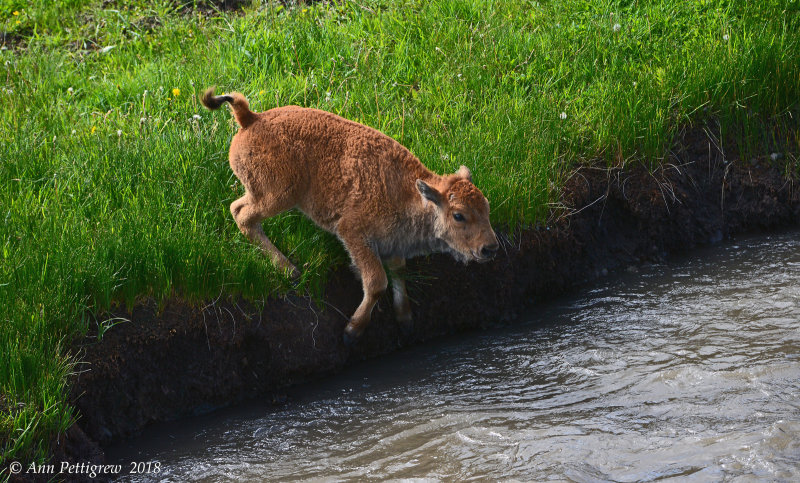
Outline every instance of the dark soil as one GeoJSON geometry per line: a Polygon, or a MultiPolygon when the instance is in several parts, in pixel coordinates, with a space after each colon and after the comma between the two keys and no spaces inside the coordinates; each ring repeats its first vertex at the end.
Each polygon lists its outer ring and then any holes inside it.
{"type": "Polygon", "coordinates": [[[730,164],[698,130],[682,136],[670,162],[654,173],[636,165],[625,170],[596,167],[580,167],[566,184],[563,199],[566,211],[546,227],[505,233],[503,248],[496,262],[464,266],[443,255],[411,260],[409,267],[416,276],[408,285],[413,300],[414,332],[404,338],[394,318],[388,294],[376,306],[371,326],[351,350],[341,342],[346,321],[361,299],[361,286],[349,269],[341,267],[331,275],[322,305],[298,296],[270,300],[261,308],[245,301],[219,301],[202,308],[175,299],[160,307],[148,301],[127,312],[112,314],[131,320],[107,331],[100,343],[93,334],[75,345],[85,369],[73,379],[72,398],[80,416],[74,437],[90,455],[96,450],[80,434],[102,444],[133,435],[149,424],[200,413],[260,395],[273,398],[283,387],[338,372],[348,363],[377,356],[442,335],[511,322],[530,307],[617,270],[647,261],[662,261],[670,253],[720,241],[734,234],[800,225],[800,195],[795,182],[785,176],[785,159],[773,166],[770,156],[730,164]]]}

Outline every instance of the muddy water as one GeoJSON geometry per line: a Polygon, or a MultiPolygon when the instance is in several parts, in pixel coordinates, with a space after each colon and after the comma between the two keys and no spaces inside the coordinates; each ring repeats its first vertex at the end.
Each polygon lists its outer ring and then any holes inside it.
{"type": "MultiPolygon", "coordinates": [[[[433,343],[358,366],[333,379],[291,390],[287,402],[279,407],[257,403],[162,427],[108,451],[109,462],[159,461],[162,471],[152,479],[177,481],[348,480],[407,478],[600,481],[646,481],[673,478],[678,481],[800,481],[800,233],[743,240],[692,254],[691,258],[615,277],[579,297],[560,301],[529,314],[530,323],[433,343]]],[[[124,480],[143,481],[148,477],[128,477],[124,480]]]]}

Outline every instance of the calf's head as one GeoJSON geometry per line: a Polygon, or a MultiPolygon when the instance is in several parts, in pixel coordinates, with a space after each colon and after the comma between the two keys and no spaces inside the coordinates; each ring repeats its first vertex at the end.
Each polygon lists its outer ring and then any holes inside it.
{"type": "Polygon", "coordinates": [[[489,261],[496,255],[499,245],[489,219],[489,202],[471,180],[471,173],[464,165],[455,174],[444,177],[441,185],[437,188],[419,179],[416,180],[417,189],[424,200],[433,204],[435,213],[435,232],[437,237],[446,243],[454,257],[466,263],[473,260],[480,262],[489,261]]]}

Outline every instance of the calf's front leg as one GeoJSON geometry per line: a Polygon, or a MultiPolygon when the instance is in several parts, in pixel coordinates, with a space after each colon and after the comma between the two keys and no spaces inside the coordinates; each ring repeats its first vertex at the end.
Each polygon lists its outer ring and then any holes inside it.
{"type": "Polygon", "coordinates": [[[379,298],[385,291],[388,285],[388,280],[380,260],[361,235],[354,233],[342,232],[341,224],[339,234],[353,262],[361,277],[364,296],[361,303],[356,310],[345,329],[344,336],[345,345],[351,346],[361,335],[370,321],[373,308],[379,298]]]}
{"type": "Polygon", "coordinates": [[[401,330],[405,335],[409,335],[413,331],[412,313],[404,279],[406,264],[406,260],[400,257],[396,257],[388,260],[387,264],[392,272],[392,284],[393,298],[395,314],[401,330]]]}

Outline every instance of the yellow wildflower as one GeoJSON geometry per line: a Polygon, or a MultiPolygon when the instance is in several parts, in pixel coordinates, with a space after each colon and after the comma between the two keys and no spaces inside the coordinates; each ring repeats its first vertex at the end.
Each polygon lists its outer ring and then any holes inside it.
{"type": "Polygon", "coordinates": [[[91,129],[91,134],[94,134],[96,131],[96,126],[92,126],[91,129]]]}
{"type": "Polygon", "coordinates": [[[173,88],[172,91],[173,97],[177,98],[180,94],[180,89],[176,88],[173,88]]]}
{"type": "Polygon", "coordinates": [[[14,16],[18,16],[19,15],[19,11],[15,11],[11,14],[14,16]]]}
{"type": "Polygon", "coordinates": [[[259,96],[263,96],[265,93],[265,91],[264,90],[260,90],[258,94],[259,96]]]}

